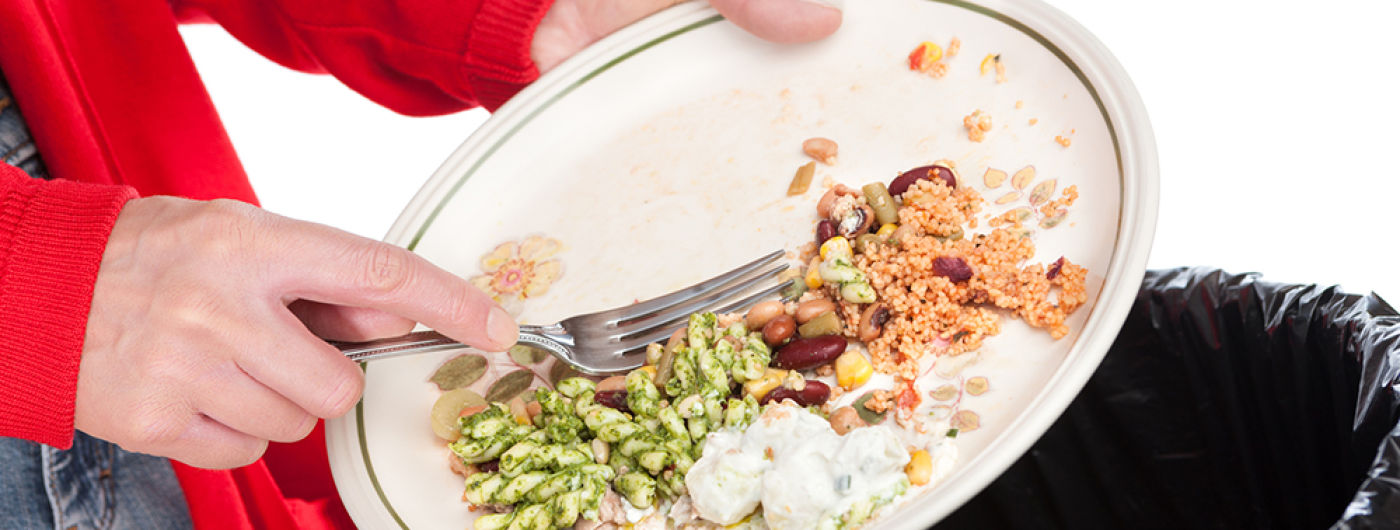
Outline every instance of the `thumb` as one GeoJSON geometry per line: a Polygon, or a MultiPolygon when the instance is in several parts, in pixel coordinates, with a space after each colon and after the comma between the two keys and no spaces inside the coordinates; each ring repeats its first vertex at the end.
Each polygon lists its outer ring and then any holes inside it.
{"type": "Polygon", "coordinates": [[[711,5],[733,23],[761,38],[778,43],[800,43],[818,40],[829,36],[839,28],[842,20],[841,4],[844,0],[710,0],[711,5]]]}

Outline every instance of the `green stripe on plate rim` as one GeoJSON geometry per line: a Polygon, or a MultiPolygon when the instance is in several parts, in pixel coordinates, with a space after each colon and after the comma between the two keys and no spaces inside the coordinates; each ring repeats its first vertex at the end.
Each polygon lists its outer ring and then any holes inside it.
{"type": "MultiPolygon", "coordinates": [[[[487,149],[467,170],[434,208],[407,246],[407,250],[414,250],[430,227],[448,203],[482,164],[521,129],[546,109],[584,84],[631,57],[678,36],[723,20],[723,16],[715,15],[672,31],[645,43],[607,62],[566,87],[527,115],[487,149]]],[[[969,10],[1006,24],[1028,36],[1047,49],[1072,71],[1093,98],[1107,127],[1114,151],[1120,182],[1124,180],[1120,143],[1115,127],[1098,92],[1081,69],[1061,50],[1042,35],[1021,22],[993,9],[961,0],[926,0],[969,10]]],[[[368,450],[364,424],[364,407],[362,402],[356,406],[355,421],[361,456],[371,483],[380,501],[401,529],[409,529],[387,498],[374,470],[368,450]]],[[[1119,214],[1120,237],[1122,216],[1121,207],[1119,214]]],[[[362,369],[368,374],[368,365],[362,363],[362,369]]],[[[1123,190],[1120,185],[1120,205],[1123,190]]]]}

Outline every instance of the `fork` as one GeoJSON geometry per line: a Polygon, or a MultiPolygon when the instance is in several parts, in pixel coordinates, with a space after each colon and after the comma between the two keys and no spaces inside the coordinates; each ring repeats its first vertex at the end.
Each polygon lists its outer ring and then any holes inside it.
{"type": "MultiPolygon", "coordinates": [[[[686,324],[690,314],[701,311],[746,292],[787,269],[786,263],[764,268],[784,254],[784,250],[777,250],[726,273],[675,292],[645,301],[609,310],[575,316],[550,325],[519,325],[519,343],[534,346],[548,351],[580,372],[592,375],[601,375],[631,370],[643,365],[645,347],[668,337],[686,324]]],[[[435,331],[420,331],[397,337],[357,343],[331,342],[353,361],[364,361],[459,348],[462,344],[435,331]]],[[[725,313],[752,305],[781,291],[796,279],[765,288],[713,311],[725,313]]]]}

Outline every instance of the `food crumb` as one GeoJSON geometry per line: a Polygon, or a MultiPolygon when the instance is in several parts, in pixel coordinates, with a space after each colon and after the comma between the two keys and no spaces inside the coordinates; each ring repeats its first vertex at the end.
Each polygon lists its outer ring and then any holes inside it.
{"type": "Polygon", "coordinates": [[[941,62],[936,62],[927,70],[927,74],[935,78],[941,78],[945,76],[949,69],[947,63],[941,62]]]}
{"type": "Polygon", "coordinates": [[[834,368],[831,363],[827,363],[817,367],[816,372],[817,376],[829,376],[834,374],[834,368]]]}
{"type": "Polygon", "coordinates": [[[981,62],[979,66],[979,75],[984,75],[993,69],[994,64],[1000,61],[1000,54],[987,54],[981,62]]]}
{"type": "Polygon", "coordinates": [[[994,65],[996,75],[996,83],[1001,84],[1007,81],[1005,64],[999,58],[999,55],[994,65]]]}
{"type": "Polygon", "coordinates": [[[960,51],[961,43],[960,39],[955,36],[951,40],[945,54],[948,58],[956,55],[960,51]]]}
{"type": "Polygon", "coordinates": [[[1060,135],[1056,135],[1054,139],[1056,143],[1060,144],[1061,146],[1066,148],[1070,147],[1071,143],[1071,139],[1068,137],[1060,135]]]}
{"type": "Polygon", "coordinates": [[[982,142],[985,138],[986,133],[992,129],[992,124],[990,115],[984,113],[979,109],[964,117],[963,124],[968,134],[968,139],[974,142],[982,142]]]}
{"type": "Polygon", "coordinates": [[[809,162],[798,168],[789,184],[789,187],[786,193],[787,196],[791,196],[800,195],[807,192],[810,186],[815,169],[815,162],[809,162]]]}
{"type": "Polygon", "coordinates": [[[827,165],[835,165],[838,150],[838,145],[834,141],[827,138],[819,137],[813,137],[804,141],[802,145],[803,152],[808,156],[827,165]]]}
{"type": "Polygon", "coordinates": [[[908,55],[908,65],[910,70],[922,72],[928,72],[943,56],[943,50],[938,45],[928,41],[923,41],[908,55]]]}
{"type": "Polygon", "coordinates": [[[1022,109],[1025,103],[1021,100],[1017,100],[1015,103],[1015,108],[1018,109],[1022,109]]]}
{"type": "Polygon", "coordinates": [[[1034,126],[1038,123],[1038,119],[1036,118],[1031,118],[1028,123],[1030,126],[1034,126]]]}

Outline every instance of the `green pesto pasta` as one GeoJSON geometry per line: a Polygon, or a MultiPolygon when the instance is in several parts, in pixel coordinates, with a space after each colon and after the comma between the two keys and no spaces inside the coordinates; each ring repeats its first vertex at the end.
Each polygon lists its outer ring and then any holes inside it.
{"type": "MultiPolygon", "coordinates": [[[[482,515],[474,525],[479,530],[564,528],[572,525],[581,517],[595,520],[603,495],[610,486],[636,508],[652,507],[659,497],[673,499],[686,493],[684,478],[701,454],[706,436],[716,429],[742,429],[755,420],[761,408],[753,397],[733,398],[731,388],[762,376],[773,355],[758,331],[750,332],[741,320],[722,328],[714,313],[698,313],[690,316],[684,340],[675,348],[670,377],[665,381],[653,381],[652,372],[638,368],[625,376],[627,413],[596,402],[597,383],[582,377],[562,379],[553,390],[539,387],[534,395],[540,411],[524,426],[503,403],[492,403],[484,411],[459,420],[461,437],[449,447],[468,465],[497,460],[497,471],[472,473],[464,482],[464,499],[475,505],[510,506],[510,512],[482,515]]],[[[661,344],[651,344],[647,352],[649,364],[658,362],[665,351],[661,344]]]]}

